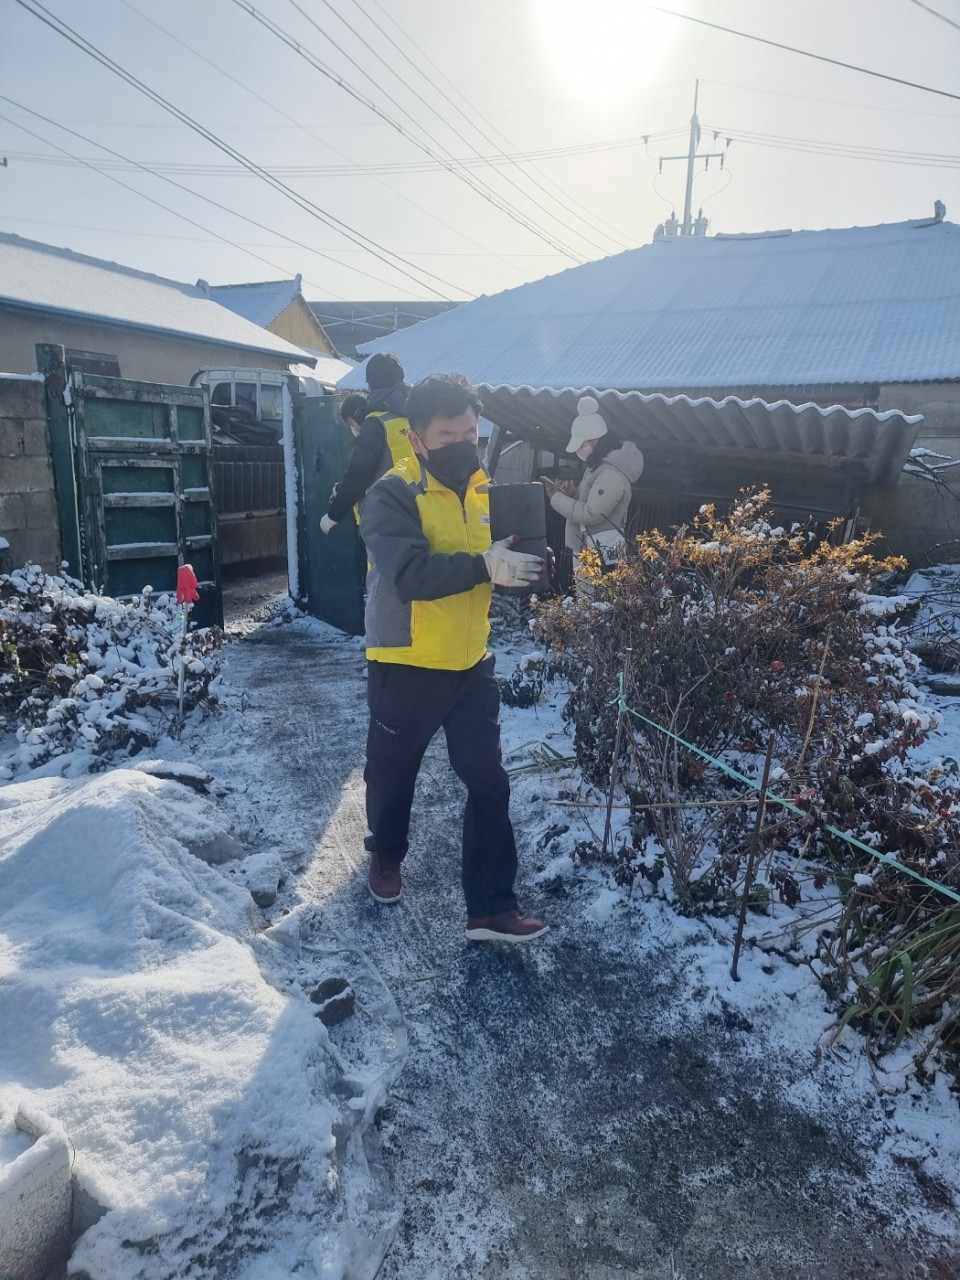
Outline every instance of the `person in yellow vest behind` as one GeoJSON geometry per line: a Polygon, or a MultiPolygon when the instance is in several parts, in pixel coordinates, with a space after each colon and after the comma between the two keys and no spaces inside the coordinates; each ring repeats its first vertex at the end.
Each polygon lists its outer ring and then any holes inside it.
{"type": "Polygon", "coordinates": [[[369,390],[365,412],[355,432],[350,421],[355,440],[343,478],[334,488],[326,513],[320,520],[321,531],[326,535],[354,508],[359,507],[372,484],[398,462],[411,456],[412,452],[408,439],[409,426],[405,411],[405,405],[409,389],[404,381],[404,371],[397,357],[389,353],[376,353],[367,360],[365,372],[369,390]]]}
{"type": "Polygon", "coordinates": [[[401,462],[372,486],[362,507],[361,533],[369,558],[366,622],[369,722],[365,771],[370,893],[380,903],[395,903],[402,895],[401,865],[407,853],[410,816],[416,780],[426,748],[439,729],[444,730],[451,766],[468,790],[462,830],[462,883],[467,909],[467,939],[479,941],[525,942],[541,936],[549,926],[520,912],[514,892],[518,856],[509,811],[509,781],[501,762],[498,689],[493,656],[487,652],[491,585],[522,586],[538,580],[547,571],[542,559],[511,550],[512,538],[491,544],[487,477],[476,450],[481,401],[477,390],[459,374],[426,377],[413,388],[406,404],[413,456],[401,462]]]}

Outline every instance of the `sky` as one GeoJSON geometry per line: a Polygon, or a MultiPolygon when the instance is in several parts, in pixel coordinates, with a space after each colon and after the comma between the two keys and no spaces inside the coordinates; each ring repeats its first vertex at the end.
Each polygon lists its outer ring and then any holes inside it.
{"type": "MultiPolygon", "coordinates": [[[[930,216],[938,198],[960,219],[960,100],[898,85],[705,27],[637,0],[169,0],[0,0],[0,202],[0,229],[179,280],[218,284],[302,276],[306,299],[461,299],[500,291],[647,242],[669,213],[683,214],[685,161],[659,161],[687,153],[695,81],[699,79],[700,150],[726,153],[696,167],[692,205],[710,219],[709,233],[869,225],[930,216]],[[42,22],[37,14],[68,23],[76,34],[206,130],[204,137],[42,22]]],[[[663,7],[934,88],[960,93],[960,0],[663,0],[663,7]]]]}

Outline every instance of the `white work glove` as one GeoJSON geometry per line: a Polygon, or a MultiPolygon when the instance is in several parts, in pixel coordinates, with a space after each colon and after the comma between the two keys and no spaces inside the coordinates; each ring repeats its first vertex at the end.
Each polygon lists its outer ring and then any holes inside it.
{"type": "Polygon", "coordinates": [[[515,538],[510,537],[493,543],[489,549],[482,554],[492,584],[507,587],[522,587],[541,581],[545,571],[545,564],[539,557],[511,550],[515,538]]]}
{"type": "Polygon", "coordinates": [[[320,519],[320,529],[322,533],[327,534],[334,528],[336,527],[337,522],[331,519],[327,513],[320,519]]]}

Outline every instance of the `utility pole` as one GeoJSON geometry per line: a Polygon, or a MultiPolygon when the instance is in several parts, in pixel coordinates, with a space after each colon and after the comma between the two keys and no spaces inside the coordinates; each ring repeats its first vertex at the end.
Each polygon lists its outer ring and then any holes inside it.
{"type": "Polygon", "coordinates": [[[704,160],[705,169],[709,168],[710,159],[719,159],[721,170],[724,166],[726,150],[698,154],[697,150],[701,135],[700,125],[697,113],[699,80],[695,84],[695,91],[693,111],[690,122],[690,133],[688,153],[683,155],[660,157],[659,172],[662,173],[664,163],[674,161],[686,161],[687,165],[684,212],[683,221],[679,228],[679,235],[689,236],[704,233],[698,229],[701,225],[706,229],[701,210],[695,225],[692,215],[692,197],[694,173],[694,167],[697,160],[704,160]]]}

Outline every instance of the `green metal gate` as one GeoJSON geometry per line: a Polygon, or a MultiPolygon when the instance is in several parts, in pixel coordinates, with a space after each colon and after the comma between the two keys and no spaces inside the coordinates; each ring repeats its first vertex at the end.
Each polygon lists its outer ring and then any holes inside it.
{"type": "Polygon", "coordinates": [[[68,399],[72,410],[83,572],[87,585],[118,598],[134,595],[148,585],[158,592],[173,592],[179,565],[191,563],[199,581],[200,599],[192,614],[199,625],[222,625],[222,601],[216,539],[216,521],[211,489],[211,444],[209,406],[206,388],[172,386],[71,372],[68,399]]]}
{"type": "Polygon", "coordinates": [[[298,508],[297,512],[299,596],[311,614],[352,635],[363,634],[363,584],[366,565],[365,554],[353,518],[346,519],[325,536],[318,525],[326,510],[331,490],[343,476],[354,439],[339,415],[340,396],[326,396],[315,398],[300,397],[296,400],[293,423],[298,485],[298,508]]]}

